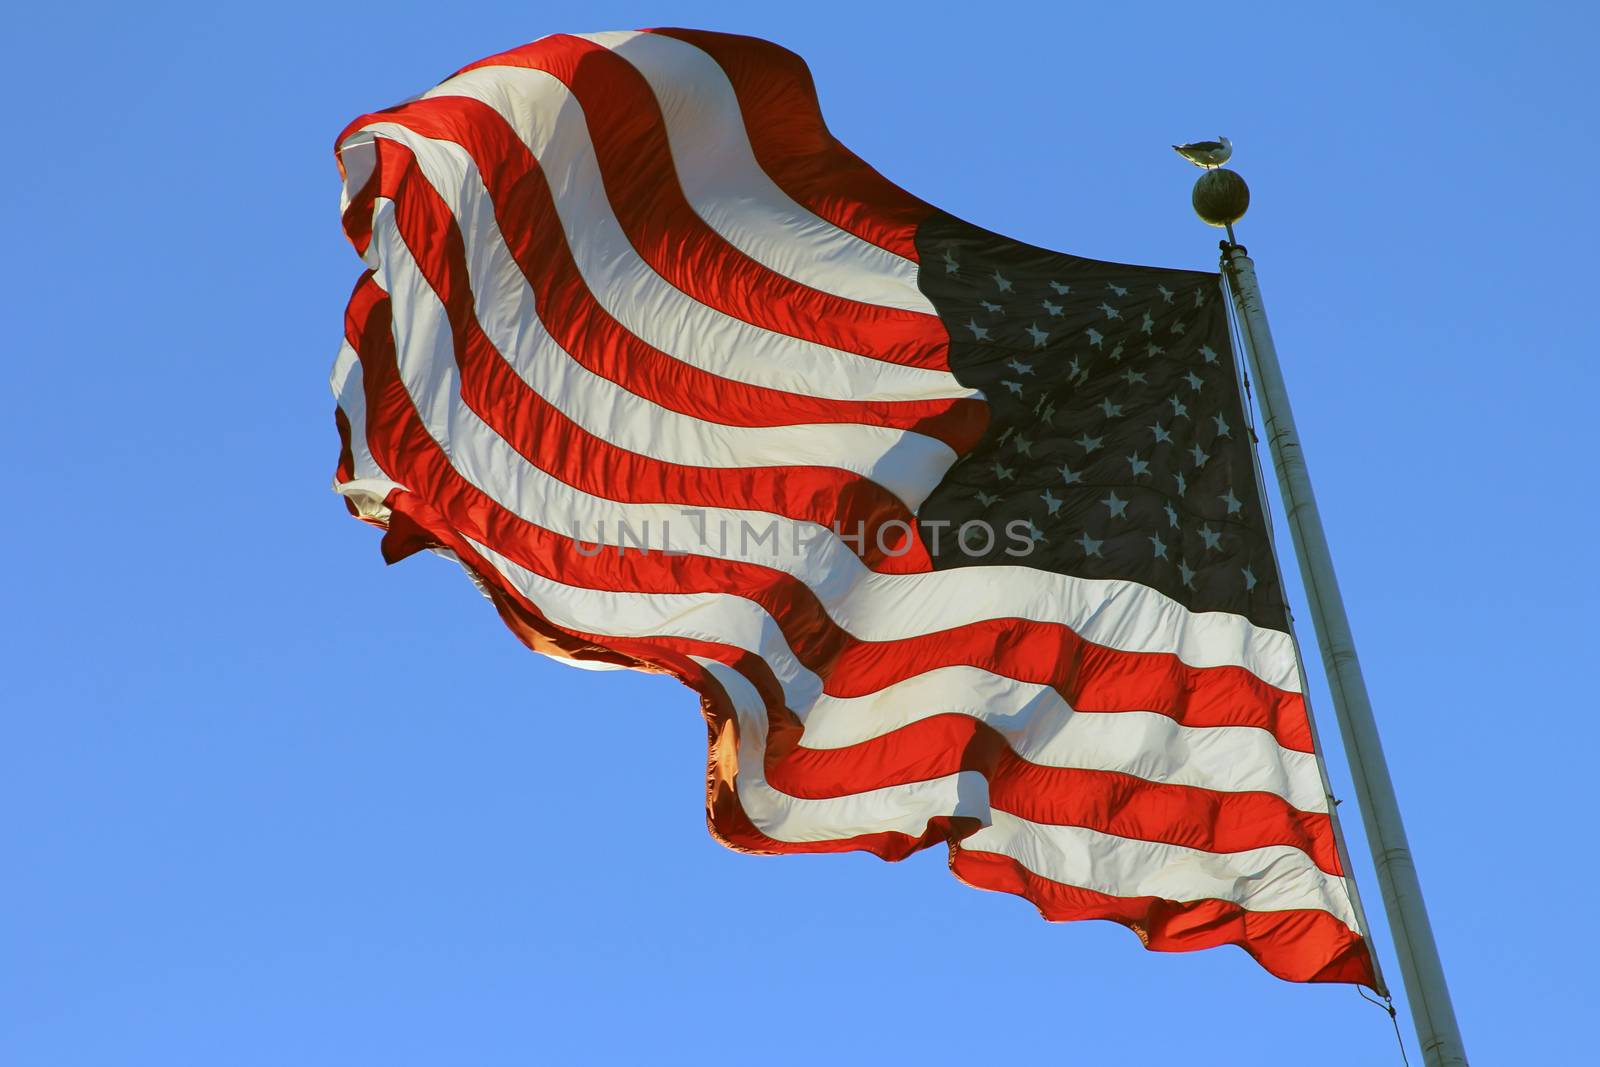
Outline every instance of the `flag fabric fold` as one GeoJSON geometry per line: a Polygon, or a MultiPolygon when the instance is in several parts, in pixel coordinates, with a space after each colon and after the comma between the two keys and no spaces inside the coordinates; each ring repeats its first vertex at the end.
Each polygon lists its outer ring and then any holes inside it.
{"type": "Polygon", "coordinates": [[[413,101],[356,119],[338,138],[345,232],[367,265],[352,294],[332,379],[341,445],[335,485],[355,515],[383,528],[386,559],[429,548],[457,559],[529,647],[581,665],[667,671],[698,691],[709,728],[708,824],[732,848],[765,853],[868,851],[890,860],[942,843],[962,881],[1026,897],[1050,920],[1109,918],[1161,951],[1237,944],[1283,979],[1374,983],[1305,706],[1216,275],[1083,260],[1002,238],[943,214],[885,180],[828,134],[804,62],[767,41],[694,30],[554,36],[471,65],[413,101]]]}

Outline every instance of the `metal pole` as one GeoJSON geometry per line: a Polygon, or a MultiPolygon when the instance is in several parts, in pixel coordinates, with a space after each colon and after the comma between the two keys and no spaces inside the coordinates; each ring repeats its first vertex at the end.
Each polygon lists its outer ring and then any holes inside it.
{"type": "Polygon", "coordinates": [[[1253,264],[1245,249],[1231,240],[1223,243],[1223,264],[1243,327],[1263,422],[1326,669],[1344,747],[1348,758],[1424,1061],[1431,1067],[1467,1067],[1466,1055],[1376,725],[1294,421],[1253,264]]]}

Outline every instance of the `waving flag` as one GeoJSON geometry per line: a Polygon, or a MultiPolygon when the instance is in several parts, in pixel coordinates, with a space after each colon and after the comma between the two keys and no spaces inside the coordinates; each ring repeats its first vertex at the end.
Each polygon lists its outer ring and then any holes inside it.
{"type": "Polygon", "coordinates": [[[726,845],[756,853],[867,850],[889,860],[943,842],[961,880],[1027,897],[1048,919],[1110,918],[1162,951],[1237,944],[1284,979],[1372,983],[1373,975],[1308,722],[1216,275],[1103,263],[1026,246],[952,219],[890,184],[827,133],[804,62],[766,41],[667,29],[548,38],[472,65],[412,102],[357,118],[338,139],[347,234],[369,267],[355,288],[333,377],[343,444],[336,485],[357,516],[384,527],[387,559],[428,547],[457,558],[531,648],[581,664],[668,671],[699,692],[709,726],[708,823],[726,845]]]}

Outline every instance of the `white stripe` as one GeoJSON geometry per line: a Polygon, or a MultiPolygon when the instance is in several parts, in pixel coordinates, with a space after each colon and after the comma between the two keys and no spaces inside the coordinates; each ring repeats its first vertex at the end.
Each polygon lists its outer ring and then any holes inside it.
{"type": "Polygon", "coordinates": [[[877,574],[866,567],[831,529],[754,510],[703,508],[698,532],[682,506],[611,501],[584,493],[534,467],[460,401],[451,333],[442,307],[425,280],[406,272],[400,241],[386,218],[393,204],[381,202],[372,240],[384,248],[377,284],[393,288],[394,329],[401,376],[426,426],[462,476],[514,514],[563,536],[587,543],[628,544],[615,525],[624,521],[636,535],[653,529],[657,549],[667,547],[662,531],[670,531],[672,549],[752,562],[786,572],[809,586],[837,625],[864,641],[893,641],[988,619],[1017,618],[1066,624],[1087,641],[1126,651],[1173,653],[1192,667],[1239,665],[1280,689],[1298,688],[1293,648],[1286,634],[1255,626],[1243,617],[1222,612],[1194,613],[1154,589],[1129,581],[1087,579],[1020,567],[974,567],[919,574],[877,574]],[[770,542],[743,535],[747,529],[771,538],[770,542]]]}
{"type": "Polygon", "coordinates": [[[330,384],[338,405],[345,414],[349,427],[353,478],[349,481],[335,484],[335,489],[349,500],[363,518],[386,522],[389,510],[383,503],[390,491],[403,487],[389,478],[372,456],[366,434],[366,411],[362,370],[356,351],[346,341],[341,343],[330,377],[330,384]]]}
{"type": "Polygon", "coordinates": [[[979,772],[967,771],[911,784],[881,788],[835,798],[799,800],[768,786],[763,773],[767,726],[766,708],[758,692],[742,674],[715,660],[691,657],[715,677],[728,695],[737,715],[739,763],[735,786],[742,808],[760,832],[781,841],[798,843],[841,839],[863,834],[893,831],[918,836],[924,832],[929,819],[940,816],[969,816],[986,822],[989,810],[987,781],[979,772]]]}
{"type": "Polygon", "coordinates": [[[970,771],[903,786],[892,786],[839,798],[801,799],[774,790],[763,778],[767,712],[759,693],[741,673],[715,660],[693,657],[723,688],[736,712],[739,732],[739,766],[735,784],[742,807],[760,831],[779,840],[797,842],[828,840],[888,829],[919,836],[931,818],[948,814],[976,818],[984,827],[957,845],[961,849],[1010,856],[1038,875],[1066,884],[1122,898],[1151,896],[1174,901],[1225,900],[1253,911],[1324,910],[1355,930],[1356,922],[1344,880],[1321,871],[1303,851],[1280,844],[1226,854],[1117,836],[1081,827],[1038,824],[989,806],[987,780],[970,771]]]}
{"type": "Polygon", "coordinates": [[[1034,823],[994,809],[991,824],[957,845],[965,851],[990,852],[1014,858],[1029,870],[1051,880],[1117,897],[1151,896],[1176,901],[1221,900],[1261,912],[1307,909],[1325,910],[1355,931],[1357,924],[1344,879],[1321,871],[1298,849],[1280,845],[1230,853],[1215,853],[1169,844],[1118,837],[1085,828],[1034,823]]]}
{"type": "Polygon", "coordinates": [[[1275,794],[1302,811],[1322,813],[1328,806],[1315,755],[1282,748],[1268,731],[1252,727],[1185,727],[1166,714],[1129,709],[1107,714],[1075,711],[1051,686],[1018,681],[966,665],[933,669],[866,696],[847,698],[819,695],[810,706],[793,708],[806,727],[801,743],[812,749],[839,749],[882,737],[905,725],[942,714],[966,714],[995,728],[1018,756],[1038,765],[1129,774],[1148,781],[1228,792],[1258,791],[1275,794]]]}
{"type": "MultiPolygon", "coordinates": [[[[890,363],[757,327],[697,301],[661,277],[638,255],[612,211],[581,111],[564,84],[544,71],[484,67],[450,80],[425,95],[466,97],[480,101],[499,112],[539,162],[579,274],[597,302],[628,331],[664,353],[724,377],[808,395],[849,400],[903,400],[976,396],[949,372],[890,363]]],[[[373,133],[404,141],[402,122],[372,122],[344,142],[351,146],[373,133]]]]}
{"type": "Polygon", "coordinates": [[[734,246],[770,268],[811,287],[854,299],[931,314],[937,313],[917,286],[917,264],[834,226],[791,199],[759,165],[748,139],[746,121],[761,123],[763,115],[744,116],[728,76],[713,58],[690,43],[657,34],[620,31],[576,35],[612,49],[631,63],[649,83],[662,112],[680,185],[695,212],[734,246]]]}
{"type": "MultiPolygon", "coordinates": [[[[350,210],[353,198],[363,189],[372,176],[376,163],[375,145],[369,140],[341,147],[336,153],[342,177],[340,205],[340,218],[344,218],[350,210]]],[[[359,253],[368,266],[376,266],[376,254],[370,245],[359,253]]]]}
{"type": "MultiPolygon", "coordinates": [[[[530,387],[585,430],[628,451],[667,462],[715,468],[814,465],[854,472],[875,481],[915,508],[957,458],[947,444],[924,435],[888,428],[845,423],[756,427],[712,423],[659,406],[582,367],[549,334],[539,319],[532,292],[510,255],[494,216],[493,204],[469,155],[457,146],[401,132],[401,138],[411,148],[425,177],[442,195],[464,235],[476,318],[491,343],[530,387]]],[[[425,302],[432,291],[403,240],[389,239],[380,248],[391,293],[395,286],[425,302]]],[[[374,205],[374,236],[379,225],[392,227],[392,213],[374,205]]]]}

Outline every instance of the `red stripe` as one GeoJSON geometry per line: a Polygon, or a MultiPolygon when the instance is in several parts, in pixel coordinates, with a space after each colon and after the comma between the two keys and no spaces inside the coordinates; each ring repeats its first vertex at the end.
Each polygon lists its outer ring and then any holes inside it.
{"type": "MultiPolygon", "coordinates": [[[[335,484],[344,484],[355,478],[355,462],[353,454],[353,431],[348,417],[342,407],[336,404],[334,411],[335,423],[340,442],[340,448],[335,473],[335,484]]],[[[361,274],[352,293],[351,302],[355,301],[357,295],[370,283],[372,271],[368,270],[361,274]]],[[[347,498],[342,498],[347,511],[356,518],[363,518],[354,504],[347,498]]],[[[369,187],[374,183],[368,182],[369,187]]]]}
{"type": "Polygon", "coordinates": [[[354,462],[351,441],[351,428],[348,418],[342,409],[336,405],[334,415],[340,442],[340,448],[335,475],[335,481],[342,484],[354,479],[354,462]]]}
{"type": "Polygon", "coordinates": [[[1051,767],[1030,762],[1010,749],[1003,735],[968,714],[947,714],[915,721],[877,738],[841,749],[803,748],[803,726],[787,712],[774,718],[767,743],[766,778],[773,787],[789,795],[810,799],[838,797],[970,771],[981,772],[990,782],[992,806],[1034,822],[1085,827],[1122,837],[1161,842],[1215,852],[1237,852],[1272,845],[1286,845],[1305,851],[1327,874],[1341,874],[1329,816],[1298,810],[1281,797],[1267,792],[1230,792],[1153,782],[1117,772],[1051,767]]]}
{"type": "Polygon", "coordinates": [[[926,368],[947,369],[947,336],[937,316],[844,298],[806,286],[746,255],[700,218],[681,190],[661,109],[647,80],[630,62],[604,46],[566,35],[554,35],[467,66],[463,72],[490,67],[518,67],[549,72],[568,86],[581,104],[612,210],[638,253],[664,278],[699,301],[753,324],[866,356],[926,368]]]}
{"type": "Polygon", "coordinates": [[[1211,899],[1183,903],[1155,897],[1119,898],[1056,882],[1031,872],[1010,857],[952,846],[951,868],[958,878],[977,888],[1013,893],[1031,901],[1048,921],[1110,920],[1133,929],[1147,949],[1158,951],[1190,951],[1230,944],[1241,947],[1274,976],[1298,982],[1344,982],[1376,986],[1365,940],[1331,914],[1320,910],[1250,911],[1234,903],[1211,899]]]}
{"type": "MultiPolygon", "coordinates": [[[[358,254],[364,257],[371,240],[371,214],[376,185],[375,176],[369,174],[361,188],[349,195],[347,204],[341,216],[341,222],[346,235],[358,254]]],[[[342,177],[346,177],[345,163],[336,144],[335,155],[342,177]]],[[[339,143],[344,143],[342,135],[339,143]]]]}
{"type": "Polygon", "coordinates": [[[722,689],[689,655],[699,655],[731,664],[754,682],[767,672],[764,663],[750,653],[709,643],[660,638],[646,640],[597,638],[564,630],[551,624],[439,516],[410,493],[397,493],[390,499],[396,516],[406,523],[416,544],[438,544],[452,549],[479,574],[507,625],[534,649],[611,661],[673,674],[700,694],[708,728],[707,806],[711,833],[727,846],[743,851],[780,854],[864,851],[895,861],[942,840],[950,844],[952,872],[974,888],[1014,893],[1032,902],[1049,921],[1106,919],[1131,928],[1148,950],[1191,951],[1227,944],[1239,945],[1273,975],[1292,981],[1376,984],[1365,941],[1331,914],[1313,909],[1256,913],[1233,903],[1212,899],[1182,902],[1153,897],[1115,897],[1053,881],[1032,872],[1007,856],[961,848],[959,843],[978,829],[975,819],[955,817],[930,819],[922,835],[887,832],[825,841],[783,842],[761,833],[741,807],[734,784],[738,769],[736,716],[722,689]],[[612,647],[598,651],[598,640],[612,647]]]}
{"type": "MultiPolygon", "coordinates": [[[[353,457],[351,449],[351,428],[348,418],[342,408],[336,404],[334,412],[336,427],[341,443],[340,452],[335,474],[335,484],[342,484],[353,480],[353,457]]],[[[342,498],[346,509],[353,517],[361,518],[359,511],[349,498],[342,498]]]]}
{"type": "Polygon", "coordinates": [[[775,44],[756,38],[679,28],[663,28],[649,31],[691,43],[711,56],[726,73],[739,100],[751,146],[762,169],[794,200],[833,224],[887,250],[916,261],[915,231],[934,209],[887,180],[833,137],[822,115],[809,68],[801,57],[775,44]]]}
{"type": "MultiPolygon", "coordinates": [[[[440,98],[357,119],[350,131],[374,121],[397,122],[421,135],[460,145],[473,159],[491,197],[498,227],[532,291],[543,323],[556,342],[587,369],[674,411],[730,425],[761,426],[846,422],[911,430],[943,441],[959,454],[973,448],[987,425],[987,405],[976,399],[883,402],[822,399],[746,384],[705,372],[651,347],[618,324],[594,298],[573,260],[545,178],[533,156],[493,109],[463,98],[440,98]]],[[[352,204],[351,211],[370,213],[370,199],[352,204]]]]}
{"type": "Polygon", "coordinates": [[[852,640],[833,663],[827,692],[840,697],[868,695],[909,676],[942,666],[963,665],[979,667],[1025,682],[1053,685],[1070,706],[1084,712],[1150,711],[1165,714],[1188,726],[1254,726],[1271,732],[1281,746],[1299,751],[1314,751],[1302,696],[1271,686],[1244,668],[1235,666],[1193,668],[1173,654],[1122,651],[1086,641],[1063,624],[1011,618],[975,622],[953,629],[883,642],[852,640]]]}
{"type": "Polygon", "coordinates": [[[368,398],[368,441],[374,455],[398,482],[427,497],[459,529],[531,571],[566,583],[621,592],[662,593],[718,593],[744,597],[773,616],[798,659],[823,679],[829,693],[840,696],[860,695],[938,667],[965,663],[1022,681],[1054,685],[1070,705],[1086,712],[1140,710],[1166,714],[1187,726],[1240,725],[1267,728],[1284,746],[1311,752],[1309,732],[1300,695],[1275,689],[1240,667],[1193,668],[1169,653],[1130,653],[1091,644],[1062,624],[1010,619],[987,620],[936,633],[886,642],[864,642],[836,626],[810,588],[791,575],[751,563],[689,555],[678,556],[603,548],[587,559],[572,540],[520,519],[461,478],[418,418],[394,368],[387,300],[362,310],[352,305],[351,343],[361,355],[368,398]]]}
{"type": "MultiPolygon", "coordinates": [[[[778,514],[827,526],[854,529],[859,521],[868,532],[863,559],[884,572],[926,571],[931,564],[918,538],[897,556],[878,548],[876,534],[886,522],[897,521],[911,529],[915,517],[891,492],[853,472],[818,466],[711,468],[669,463],[627,451],[585,431],[526,384],[496,350],[477,322],[464,243],[449,209],[417,166],[409,150],[393,141],[381,141],[378,152],[381,195],[396,202],[395,223],[420,270],[446,309],[451,328],[463,402],[534,466],[590,494],[618,500],[732,508],[778,514]]],[[[383,292],[371,281],[364,301],[383,299],[383,292]]]]}

